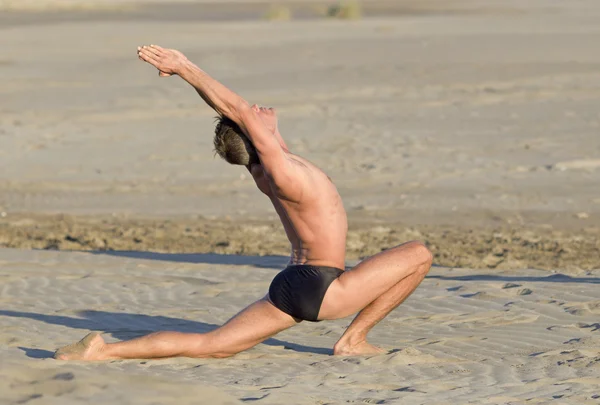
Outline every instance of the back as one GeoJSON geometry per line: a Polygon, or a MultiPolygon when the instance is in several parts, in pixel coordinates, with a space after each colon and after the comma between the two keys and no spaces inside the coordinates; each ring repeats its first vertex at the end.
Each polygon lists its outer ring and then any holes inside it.
{"type": "Polygon", "coordinates": [[[287,181],[277,182],[269,177],[270,191],[269,196],[281,220],[292,246],[291,259],[291,264],[308,264],[344,268],[347,227],[347,217],[341,198],[335,186],[329,177],[317,167],[305,159],[290,153],[285,153],[292,164],[293,170],[287,181]]]}

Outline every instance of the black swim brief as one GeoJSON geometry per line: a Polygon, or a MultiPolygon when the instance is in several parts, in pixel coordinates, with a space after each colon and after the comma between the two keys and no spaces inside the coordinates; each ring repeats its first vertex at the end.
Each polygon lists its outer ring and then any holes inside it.
{"type": "Polygon", "coordinates": [[[326,292],[331,283],[341,275],[344,271],[337,268],[323,266],[301,265],[290,265],[274,277],[269,289],[269,297],[272,303],[280,310],[296,318],[314,322],[318,322],[318,314],[326,292]]]}

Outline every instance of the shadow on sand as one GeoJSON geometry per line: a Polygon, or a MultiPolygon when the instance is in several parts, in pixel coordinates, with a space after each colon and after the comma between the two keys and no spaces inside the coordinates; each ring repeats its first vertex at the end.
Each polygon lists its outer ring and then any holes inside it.
{"type": "Polygon", "coordinates": [[[187,254],[171,253],[162,253],[138,251],[112,251],[96,251],[88,252],[93,254],[113,256],[123,258],[129,258],[145,260],[150,260],[197,264],[197,263],[240,266],[244,265],[262,268],[271,268],[280,270],[286,267],[290,260],[290,256],[252,256],[206,253],[191,253],[187,254]]]}
{"type": "Polygon", "coordinates": [[[545,282],[568,283],[577,283],[600,284],[600,278],[590,277],[573,277],[563,274],[553,274],[546,276],[539,277],[533,276],[519,276],[505,275],[483,274],[473,274],[475,275],[457,276],[451,276],[429,275],[425,278],[432,279],[462,281],[488,281],[511,282],[545,282]]]}
{"type": "Polygon", "coordinates": [[[32,358],[37,359],[41,359],[53,357],[54,352],[50,351],[41,349],[22,347],[18,348],[25,352],[26,356],[32,358]]]}
{"type": "MultiPolygon", "coordinates": [[[[279,270],[283,269],[290,263],[290,256],[250,256],[230,254],[200,253],[188,253],[184,254],[174,253],[164,253],[137,251],[84,251],[90,253],[97,255],[103,255],[144,260],[150,260],[196,264],[200,263],[205,264],[244,266],[253,266],[259,268],[267,268],[279,270]]],[[[352,265],[346,265],[345,270],[352,269],[352,265]]]]}
{"type": "MultiPolygon", "coordinates": [[[[290,257],[286,256],[251,256],[220,254],[209,253],[205,254],[182,254],[160,253],[136,251],[94,251],[90,253],[101,255],[107,255],[126,258],[188,263],[199,263],[225,265],[247,265],[262,268],[270,268],[281,270],[289,264],[290,257]]],[[[511,282],[547,282],[600,284],[600,278],[590,277],[573,277],[563,274],[555,274],[557,273],[546,276],[520,276],[488,274],[477,274],[462,276],[452,276],[428,275],[427,278],[432,279],[463,281],[488,281],[511,282]]],[[[345,270],[352,269],[352,265],[346,265],[345,270]]],[[[434,264],[432,268],[442,268],[444,267],[434,264]]]]}
{"type": "MultiPolygon", "coordinates": [[[[210,324],[202,322],[161,316],[154,316],[139,314],[121,313],[89,310],[76,313],[82,318],[77,318],[58,315],[47,315],[29,312],[0,310],[0,316],[27,318],[51,324],[90,331],[96,330],[105,332],[120,340],[127,340],[161,330],[184,332],[205,333],[216,329],[219,325],[210,324]]],[[[269,337],[263,344],[274,346],[282,346],[293,351],[327,355],[333,354],[332,348],[315,347],[292,343],[269,337]]],[[[29,358],[45,358],[52,357],[53,352],[46,350],[35,348],[20,347],[29,358]]]]}

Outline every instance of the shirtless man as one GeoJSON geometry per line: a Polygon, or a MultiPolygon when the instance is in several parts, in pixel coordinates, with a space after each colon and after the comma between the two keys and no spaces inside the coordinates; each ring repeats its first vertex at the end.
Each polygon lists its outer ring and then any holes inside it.
{"type": "MultiPolygon", "coordinates": [[[[318,168],[306,160],[290,152],[279,134],[275,110],[250,105],[242,98],[215,80],[187,59],[181,52],[151,45],[138,47],[138,57],[158,69],[160,76],[178,75],[196,89],[199,94],[222,118],[220,125],[230,125],[244,137],[247,161],[239,163],[246,165],[260,190],[268,196],[280,218],[291,245],[290,265],[274,278],[266,296],[246,308],[222,326],[208,333],[159,332],[131,340],[106,344],[98,332],[90,334],[79,342],[58,350],[54,358],[64,360],[150,359],[182,356],[196,358],[212,357],[216,358],[227,357],[248,349],[303,320],[315,322],[343,318],[359,312],[334,347],[334,355],[366,355],[384,352],[367,342],[367,334],[372,328],[411,294],[424,278],[432,263],[432,254],[421,242],[410,242],[379,253],[365,260],[350,270],[344,272],[347,219],[341,198],[331,180],[318,168]]],[[[229,150],[220,150],[215,139],[216,150],[229,161],[229,150]]]]}

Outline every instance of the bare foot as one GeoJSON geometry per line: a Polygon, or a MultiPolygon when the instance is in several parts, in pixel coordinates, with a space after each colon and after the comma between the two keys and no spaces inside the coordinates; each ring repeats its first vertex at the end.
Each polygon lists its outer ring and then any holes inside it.
{"type": "Polygon", "coordinates": [[[360,342],[360,343],[352,345],[341,342],[336,343],[334,347],[334,355],[345,356],[373,355],[387,353],[387,351],[376,346],[372,345],[365,341],[360,342]]]}
{"type": "Polygon", "coordinates": [[[78,342],[61,348],[56,351],[53,358],[60,360],[81,360],[86,361],[103,360],[102,352],[106,344],[105,343],[99,332],[92,332],[78,342]]]}

